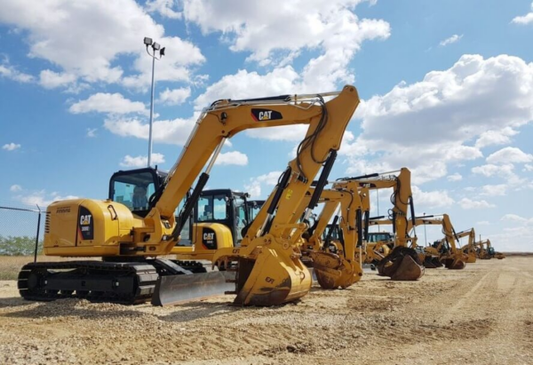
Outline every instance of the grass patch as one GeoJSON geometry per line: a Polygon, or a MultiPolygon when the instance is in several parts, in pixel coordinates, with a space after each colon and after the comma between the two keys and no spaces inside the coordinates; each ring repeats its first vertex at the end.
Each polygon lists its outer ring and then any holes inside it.
{"type": "MultiPolygon", "coordinates": [[[[33,256],[0,256],[0,280],[17,280],[19,271],[24,265],[28,263],[33,262],[34,258],[33,256]]],[[[61,261],[72,260],[72,258],[49,257],[40,255],[37,257],[37,261],[61,261]]]]}

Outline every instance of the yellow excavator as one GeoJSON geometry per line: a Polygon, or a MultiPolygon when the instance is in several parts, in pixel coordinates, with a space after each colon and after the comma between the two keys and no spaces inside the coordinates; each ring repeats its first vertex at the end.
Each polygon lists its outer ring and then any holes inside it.
{"type": "MultiPolygon", "coordinates": [[[[376,265],[388,255],[394,247],[394,236],[389,232],[369,232],[369,228],[371,225],[380,224],[378,220],[384,217],[370,217],[370,210],[371,206],[370,201],[370,191],[368,187],[359,187],[359,193],[362,204],[362,208],[364,219],[364,225],[363,229],[364,233],[365,249],[364,262],[371,265],[373,271],[375,269],[376,265]]],[[[386,220],[385,224],[393,225],[392,220],[386,220]]]]}
{"type": "Polygon", "coordinates": [[[276,186],[251,224],[246,230],[240,247],[218,249],[214,258],[215,262],[223,261],[226,268],[233,262],[237,264],[236,289],[233,293],[237,294],[234,303],[238,305],[267,305],[278,304],[298,299],[309,292],[312,280],[309,270],[302,264],[300,247],[303,232],[307,231],[309,218],[317,205],[336,157],[344,131],[359,101],[355,88],[347,86],[339,96],[323,106],[315,128],[310,128],[305,138],[298,146],[296,158],[290,162],[288,167],[281,175],[276,186]],[[301,219],[295,214],[323,164],[323,169],[315,186],[315,190],[301,219]],[[329,119],[336,122],[322,123],[329,119]]]}
{"type": "MultiPolygon", "coordinates": [[[[413,240],[413,245],[419,254],[420,260],[426,268],[435,268],[444,266],[449,269],[464,269],[467,259],[467,255],[457,248],[456,241],[459,240],[449,217],[446,213],[441,215],[428,215],[420,217],[415,217],[415,219],[408,222],[408,231],[414,227],[422,225],[438,225],[442,226],[442,233],[446,236],[441,240],[439,240],[421,250],[417,243],[416,239],[413,240]]],[[[371,225],[384,224],[390,224],[390,220],[374,220],[370,222],[371,225]]]]}
{"type": "MultiPolygon", "coordinates": [[[[18,287],[22,297],[33,300],[48,300],[76,296],[90,299],[126,303],[136,303],[152,299],[152,303],[160,305],[204,295],[208,276],[214,273],[196,274],[160,257],[169,254],[180,240],[180,236],[202,191],[208,180],[210,171],[227,138],[247,129],[302,124],[309,125],[305,138],[298,146],[296,158],[290,163],[270,197],[250,226],[239,248],[220,249],[239,261],[235,277],[237,298],[234,303],[242,305],[273,305],[295,300],[307,294],[312,283],[308,269],[301,263],[299,248],[294,245],[300,238],[306,224],[286,224],[323,165],[322,174],[306,214],[315,206],[331,169],[344,132],[359,102],[357,91],[354,86],[347,86],[340,92],[304,95],[287,95],[256,99],[234,100],[218,100],[202,112],[176,163],[169,172],[162,186],[150,196],[145,216],[134,214],[126,204],[109,200],[75,199],[54,202],[47,208],[44,243],[44,254],[50,256],[75,257],[102,257],[102,261],[37,262],[25,265],[19,274],[18,287]],[[177,218],[174,211],[184,199],[184,203],[177,218]],[[197,178],[195,189],[189,192],[197,178]]],[[[232,239],[230,230],[222,225],[210,225],[211,230],[199,234],[226,241],[232,239]]],[[[229,277],[217,275],[214,281],[214,286],[229,277]]],[[[143,204],[139,196],[133,196],[132,204],[143,204]]],[[[197,230],[205,229],[199,223],[197,230]]],[[[142,193],[141,188],[133,194],[142,193]]]]}
{"type": "MultiPolygon", "coordinates": [[[[319,202],[324,205],[320,214],[313,225],[303,235],[302,251],[304,255],[310,258],[319,284],[324,289],[346,288],[359,281],[363,274],[362,265],[363,248],[361,202],[357,190],[338,182],[332,188],[323,190],[319,202]],[[329,223],[334,215],[333,223],[329,223]]],[[[314,189],[310,189],[307,196],[297,213],[303,212],[307,200],[313,196],[314,189]]]]}
{"type": "MultiPolygon", "coordinates": [[[[373,174],[343,179],[352,181],[358,185],[360,189],[367,189],[372,190],[392,188],[391,201],[393,207],[390,211],[390,220],[392,221],[394,237],[392,250],[376,264],[380,276],[387,276],[394,280],[417,280],[424,275],[424,267],[419,259],[417,252],[408,244],[414,240],[409,234],[409,221],[408,214],[411,213],[411,220],[415,220],[413,201],[411,187],[411,174],[408,168],[401,168],[400,170],[390,172],[373,174]]],[[[386,246],[381,242],[376,242],[371,252],[375,253],[377,247],[382,247],[386,246]]],[[[365,227],[369,226],[369,217],[365,219],[365,227]]],[[[368,227],[364,230],[368,232],[368,227]]],[[[375,255],[376,259],[380,255],[375,255]]]]}
{"type": "Polygon", "coordinates": [[[183,235],[179,243],[171,250],[171,254],[176,254],[176,258],[182,266],[191,267],[201,265],[198,260],[212,261],[213,256],[217,249],[224,247],[235,247],[240,246],[242,239],[242,230],[254,218],[250,215],[254,212],[250,210],[251,203],[248,199],[248,194],[228,189],[203,190],[189,220],[188,231],[193,233],[189,235],[183,235]],[[230,230],[231,237],[217,237],[216,230],[211,228],[222,224],[230,230]]]}
{"type": "Polygon", "coordinates": [[[487,259],[497,258],[498,259],[504,259],[505,255],[504,254],[500,252],[496,252],[494,248],[491,244],[491,243],[490,239],[486,239],[475,243],[476,249],[476,253],[478,258],[486,260],[487,259]]]}
{"type": "Polygon", "coordinates": [[[468,242],[466,245],[462,246],[460,250],[467,256],[466,263],[475,263],[477,258],[476,254],[475,243],[475,230],[476,229],[473,228],[466,230],[457,233],[456,235],[458,239],[460,239],[464,237],[468,237],[468,242]]]}
{"type": "Polygon", "coordinates": [[[426,257],[425,262],[429,262],[428,258],[437,257],[439,262],[443,264],[446,268],[455,270],[462,269],[466,266],[467,255],[457,247],[458,237],[452,224],[448,214],[442,214],[441,218],[434,218],[437,216],[428,216],[421,218],[419,224],[433,224],[442,225],[442,231],[445,236],[442,240],[436,242],[431,246],[424,249],[426,257]]]}

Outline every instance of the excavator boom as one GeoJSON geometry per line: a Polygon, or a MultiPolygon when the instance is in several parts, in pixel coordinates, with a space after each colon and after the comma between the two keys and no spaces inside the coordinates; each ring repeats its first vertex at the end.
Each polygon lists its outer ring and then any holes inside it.
{"type": "MultiPolygon", "coordinates": [[[[414,240],[409,236],[409,224],[408,213],[414,220],[414,210],[411,186],[411,172],[406,168],[401,168],[398,175],[392,174],[395,172],[376,174],[372,174],[344,179],[356,181],[363,193],[367,189],[372,190],[388,188],[392,188],[391,203],[393,204],[392,213],[390,219],[393,225],[393,232],[395,233],[394,248],[384,257],[377,263],[378,273],[383,276],[387,276],[394,280],[417,280],[424,275],[424,268],[422,264],[419,260],[418,255],[414,249],[407,245],[414,240]]],[[[377,258],[380,256],[376,255],[373,257],[377,258]]]]}
{"type": "Polygon", "coordinates": [[[355,88],[347,85],[337,97],[325,103],[319,99],[320,112],[306,120],[309,126],[306,136],[297,148],[296,158],[291,161],[281,176],[278,183],[247,231],[240,248],[219,250],[215,256],[216,260],[237,262],[236,294],[235,305],[274,305],[296,300],[309,293],[312,281],[311,274],[300,259],[301,253],[299,246],[302,239],[302,234],[307,228],[307,223],[297,222],[300,217],[295,216],[295,211],[299,207],[321,167],[322,172],[309,203],[303,215],[303,222],[307,221],[318,202],[336,157],[345,130],[359,102],[358,96],[355,88]]]}

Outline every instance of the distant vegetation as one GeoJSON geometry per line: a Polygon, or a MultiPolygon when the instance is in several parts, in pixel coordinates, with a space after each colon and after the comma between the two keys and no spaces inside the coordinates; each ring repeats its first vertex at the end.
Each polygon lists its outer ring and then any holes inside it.
{"type": "MultiPolygon", "coordinates": [[[[0,235],[0,255],[7,256],[26,256],[34,254],[35,244],[35,237],[23,236],[9,236],[5,237],[0,235]]],[[[42,249],[42,241],[40,241],[38,247],[38,253],[41,253],[42,249]]]]}

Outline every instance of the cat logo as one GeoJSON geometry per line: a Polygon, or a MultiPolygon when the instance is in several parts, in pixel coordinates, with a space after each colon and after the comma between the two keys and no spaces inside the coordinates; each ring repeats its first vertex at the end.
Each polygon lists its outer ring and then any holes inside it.
{"type": "Polygon", "coordinates": [[[80,225],[90,225],[91,223],[92,215],[88,214],[90,215],[80,215],[80,225]]]}
{"type": "Polygon", "coordinates": [[[270,120],[271,118],[272,111],[262,111],[258,113],[259,120],[270,120]]]}
{"type": "Polygon", "coordinates": [[[214,238],[215,233],[204,233],[203,236],[203,240],[206,241],[212,241],[214,238]]]}
{"type": "Polygon", "coordinates": [[[253,108],[251,111],[253,120],[258,121],[258,122],[262,121],[279,120],[283,118],[280,112],[278,112],[274,110],[253,108]]]}

